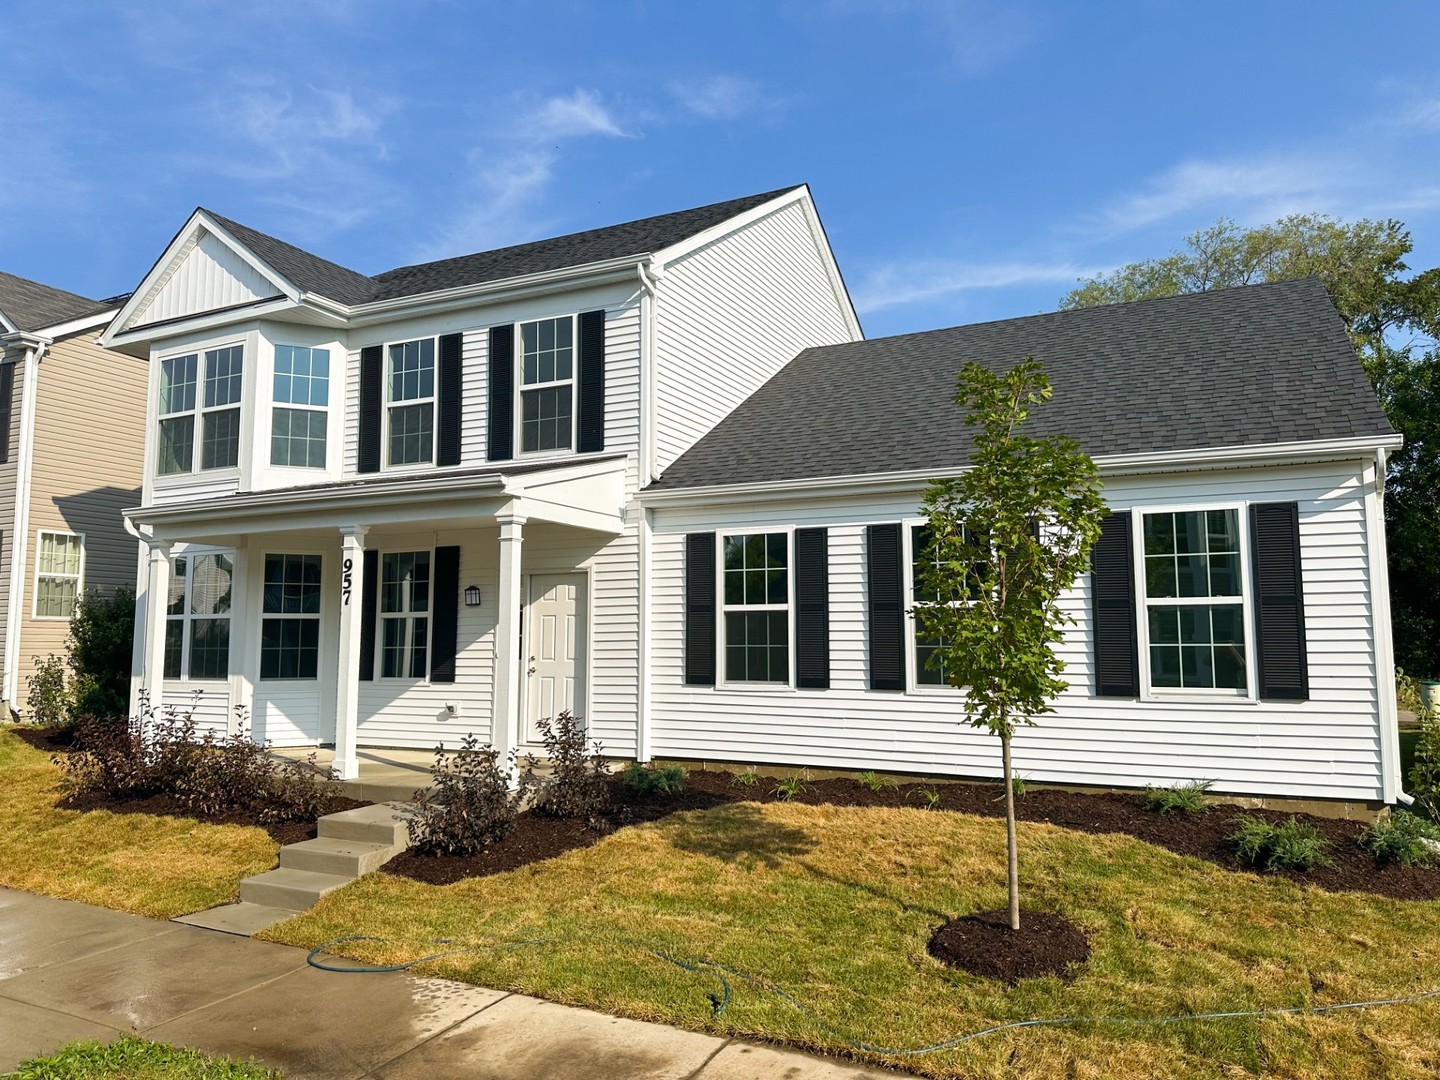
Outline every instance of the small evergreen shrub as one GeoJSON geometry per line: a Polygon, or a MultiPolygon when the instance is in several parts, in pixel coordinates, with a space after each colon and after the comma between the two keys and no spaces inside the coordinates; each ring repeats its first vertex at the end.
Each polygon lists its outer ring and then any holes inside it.
{"type": "Polygon", "coordinates": [[[792,801],[804,792],[808,788],[803,774],[795,773],[787,776],[778,781],[772,790],[772,794],[780,801],[792,801]]]}
{"type": "Polygon", "coordinates": [[[583,819],[594,823],[609,805],[609,768],[598,742],[591,744],[580,721],[566,711],[554,719],[546,718],[537,722],[550,768],[549,776],[542,777],[537,774],[538,762],[532,757],[527,762],[523,788],[536,790],[534,809],[550,817],[583,819]]]}
{"type": "Polygon", "coordinates": [[[890,777],[884,776],[873,771],[866,771],[856,775],[855,779],[860,784],[872,792],[877,793],[881,791],[897,787],[897,781],[890,777]]]}
{"type": "Polygon", "coordinates": [[[1231,838],[1241,862],[1271,871],[1309,872],[1317,867],[1333,865],[1327,854],[1329,842],[1315,826],[1299,822],[1293,815],[1285,822],[1278,824],[1253,815],[1244,815],[1239,819],[1239,826],[1231,838]]]}
{"type": "Polygon", "coordinates": [[[67,680],[65,663],[60,657],[51,654],[44,659],[36,661],[34,672],[26,677],[27,691],[26,703],[30,720],[42,726],[70,726],[77,714],[74,708],[72,689],[67,680]]]}
{"type": "Polygon", "coordinates": [[[753,788],[759,785],[761,777],[756,768],[750,767],[732,776],[731,781],[731,785],[747,788],[753,788]]]}
{"type": "Polygon", "coordinates": [[[1207,809],[1206,795],[1213,781],[1191,781],[1162,788],[1147,786],[1143,798],[1143,805],[1147,811],[1159,813],[1196,813],[1207,809]]]}
{"type": "Polygon", "coordinates": [[[81,594],[70,621],[68,662],[72,676],[74,716],[124,716],[128,709],[135,612],[135,596],[133,590],[121,588],[108,597],[94,590],[81,594]]]}
{"type": "Polygon", "coordinates": [[[430,789],[417,792],[407,826],[411,846],[422,854],[470,856],[506,836],[513,826],[525,793],[523,787],[512,787],[510,773],[499,765],[498,752],[488,744],[481,746],[474,734],[466,735],[456,753],[447,753],[442,746],[436,749],[430,789]]]}
{"type": "Polygon", "coordinates": [[[1382,864],[1394,862],[1402,865],[1425,867],[1436,861],[1437,852],[1426,841],[1440,841],[1440,828],[1430,821],[1404,810],[1396,810],[1389,815],[1376,820],[1361,837],[1360,844],[1382,864]]]}
{"type": "Polygon", "coordinates": [[[684,789],[688,776],[688,771],[684,766],[674,763],[656,766],[653,762],[646,766],[635,760],[628,765],[622,775],[626,786],[639,794],[646,796],[679,794],[684,789]]]}

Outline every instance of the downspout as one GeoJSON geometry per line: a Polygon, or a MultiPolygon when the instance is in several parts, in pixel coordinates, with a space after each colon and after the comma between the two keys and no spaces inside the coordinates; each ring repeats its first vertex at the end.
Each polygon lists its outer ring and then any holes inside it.
{"type": "MultiPolygon", "coordinates": [[[[652,509],[642,506],[638,528],[638,574],[639,634],[637,664],[637,726],[636,757],[641,762],[651,761],[651,728],[652,576],[652,509]]],[[[639,485],[642,489],[657,478],[654,425],[655,415],[655,327],[656,281],[643,261],[636,266],[642,291],[641,366],[641,426],[639,456],[639,485]]]]}
{"type": "Polygon", "coordinates": [[[1375,510],[1371,516],[1370,549],[1372,553],[1371,583],[1376,635],[1376,664],[1382,765],[1385,802],[1394,801],[1406,806],[1414,805],[1414,798],[1403,789],[1405,779],[1400,771],[1398,705],[1395,682],[1393,636],[1384,512],[1384,496],[1388,453],[1381,447],[1375,452],[1373,496],[1375,510]],[[1373,552],[1386,551],[1386,557],[1375,558],[1373,552]]]}
{"type": "Polygon", "coordinates": [[[39,364],[51,340],[31,335],[16,335],[9,340],[22,346],[25,351],[12,535],[12,554],[7,598],[3,685],[0,690],[11,709],[15,709],[18,696],[18,671],[28,550],[29,514],[31,496],[39,364]]]}

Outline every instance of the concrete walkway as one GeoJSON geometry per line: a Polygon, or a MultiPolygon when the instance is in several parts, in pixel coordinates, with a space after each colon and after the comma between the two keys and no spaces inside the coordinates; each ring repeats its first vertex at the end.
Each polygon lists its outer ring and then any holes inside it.
{"type": "Polygon", "coordinates": [[[255,1058],[293,1078],[378,1078],[396,1080],[459,1076],[481,1080],[650,1080],[694,1078],[709,1080],[873,1080],[896,1075],[839,1062],[620,1018],[446,980],[399,975],[330,974],[308,966],[303,950],[0,888],[0,1074],[75,1039],[112,1040],[125,1032],[235,1058],[255,1058]]]}

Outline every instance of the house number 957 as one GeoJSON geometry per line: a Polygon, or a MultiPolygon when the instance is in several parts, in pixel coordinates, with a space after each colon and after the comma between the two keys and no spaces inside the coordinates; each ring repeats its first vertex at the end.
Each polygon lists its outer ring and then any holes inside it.
{"type": "Polygon", "coordinates": [[[350,603],[353,580],[353,559],[345,558],[342,565],[342,606],[348,607],[350,603]]]}

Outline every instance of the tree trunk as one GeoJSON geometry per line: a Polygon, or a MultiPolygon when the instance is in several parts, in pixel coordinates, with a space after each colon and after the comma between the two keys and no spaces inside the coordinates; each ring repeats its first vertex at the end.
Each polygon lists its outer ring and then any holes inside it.
{"type": "Polygon", "coordinates": [[[1001,734],[1005,792],[1008,863],[1009,916],[1011,931],[1018,931],[1020,927],[1017,836],[1014,790],[1012,775],[1011,738],[1008,734],[1001,734]]]}

